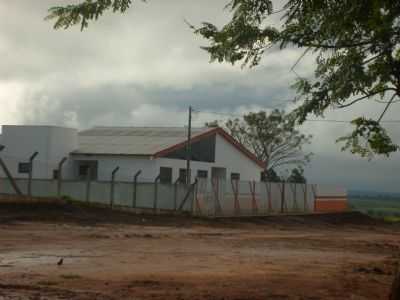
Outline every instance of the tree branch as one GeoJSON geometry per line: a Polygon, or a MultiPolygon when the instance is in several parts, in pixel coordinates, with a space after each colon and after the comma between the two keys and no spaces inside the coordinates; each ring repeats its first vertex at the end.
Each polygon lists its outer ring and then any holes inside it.
{"type": "Polygon", "coordinates": [[[389,107],[392,103],[394,99],[397,94],[394,94],[389,101],[385,107],[383,111],[377,121],[379,124],[380,122],[387,111],[389,107]]]}

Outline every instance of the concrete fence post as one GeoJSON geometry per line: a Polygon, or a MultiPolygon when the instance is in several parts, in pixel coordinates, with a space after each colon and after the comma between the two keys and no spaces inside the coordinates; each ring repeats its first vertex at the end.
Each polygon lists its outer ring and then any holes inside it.
{"type": "Polygon", "coordinates": [[[293,210],[297,212],[299,208],[298,206],[297,199],[297,184],[295,183],[293,183],[291,184],[293,196],[293,210]]]}
{"type": "Polygon", "coordinates": [[[120,168],[118,167],[117,167],[113,170],[111,178],[110,196],[110,204],[111,208],[113,207],[114,203],[114,196],[115,180],[116,173],[118,172],[120,168]]]}
{"type": "Polygon", "coordinates": [[[178,184],[181,180],[181,179],[179,176],[174,183],[174,211],[178,210],[177,209],[177,205],[178,189],[178,184]]]}
{"type": "MultiPolygon", "coordinates": [[[[195,203],[197,204],[197,196],[198,182],[198,178],[196,177],[192,187],[192,191],[191,204],[191,214],[193,215],[194,213],[195,203]]],[[[197,205],[196,206],[196,211],[197,209],[197,205]]]]}
{"type": "Polygon", "coordinates": [[[307,212],[308,207],[307,202],[308,195],[307,194],[307,184],[304,184],[304,212],[307,212]]]}
{"type": "Polygon", "coordinates": [[[282,185],[281,196],[281,213],[284,213],[285,199],[285,182],[282,182],[281,187],[282,185]]]}
{"type": "MultiPolygon", "coordinates": [[[[12,175],[2,158],[0,156],[0,165],[2,168],[7,177],[10,181],[11,184],[15,191],[17,195],[22,196],[22,192],[21,191],[17,185],[12,175]]],[[[4,145],[0,145],[0,152],[4,150],[5,146],[4,145]]]]}
{"type": "Polygon", "coordinates": [[[317,192],[316,185],[311,185],[311,187],[313,198],[313,211],[316,212],[317,210],[317,192]]]}
{"type": "Polygon", "coordinates": [[[65,157],[59,162],[58,166],[57,183],[57,196],[60,200],[61,199],[62,185],[62,179],[63,173],[62,175],[63,167],[63,166],[67,160],[67,157],[65,157]]]}
{"type": "Polygon", "coordinates": [[[28,183],[28,195],[31,199],[32,195],[32,186],[33,168],[33,162],[36,157],[40,153],[36,151],[31,156],[29,160],[29,164],[28,183]]]}
{"type": "Polygon", "coordinates": [[[137,181],[138,177],[142,172],[142,170],[140,170],[135,173],[133,183],[133,188],[132,203],[132,207],[135,208],[136,208],[137,202],[137,181]]]}
{"type": "Polygon", "coordinates": [[[91,178],[92,168],[89,166],[87,170],[86,179],[86,202],[90,203],[91,186],[91,178]]]}
{"type": "Polygon", "coordinates": [[[252,207],[252,214],[255,215],[258,213],[258,207],[256,199],[256,186],[255,181],[250,181],[249,184],[250,191],[251,195],[252,207]]]}
{"type": "Polygon", "coordinates": [[[234,212],[236,216],[240,215],[240,206],[238,197],[239,195],[239,189],[238,180],[231,180],[231,185],[234,197],[234,212]]]}
{"type": "Polygon", "coordinates": [[[219,200],[220,200],[219,197],[220,191],[219,178],[217,177],[213,178],[212,179],[212,186],[214,194],[214,216],[217,216],[218,214],[222,214],[222,209],[219,200]]]}
{"type": "Polygon", "coordinates": [[[160,179],[161,175],[160,174],[155,178],[154,183],[154,197],[153,208],[155,214],[157,212],[158,202],[158,183],[160,179]]]}
{"type": "Polygon", "coordinates": [[[272,202],[272,193],[271,191],[272,187],[272,183],[266,182],[265,183],[267,198],[267,213],[271,213],[273,211],[272,202]]]}

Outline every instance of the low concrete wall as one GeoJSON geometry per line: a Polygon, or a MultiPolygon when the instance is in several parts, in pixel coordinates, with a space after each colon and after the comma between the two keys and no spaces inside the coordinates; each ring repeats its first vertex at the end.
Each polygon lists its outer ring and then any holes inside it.
{"type": "Polygon", "coordinates": [[[347,211],[348,209],[348,202],[346,197],[333,197],[335,198],[330,197],[326,197],[326,198],[322,197],[318,197],[315,201],[315,212],[334,212],[347,211]]]}
{"type": "MultiPolygon", "coordinates": [[[[211,180],[198,180],[197,185],[189,191],[187,185],[174,184],[136,183],[136,202],[135,198],[135,184],[126,182],[115,182],[112,195],[111,182],[62,181],[60,193],[57,181],[53,180],[41,180],[33,179],[32,184],[32,195],[33,199],[56,198],[59,193],[62,198],[69,198],[77,201],[121,208],[151,210],[155,212],[166,211],[173,212],[178,210],[184,201],[184,205],[181,210],[199,216],[213,217],[218,216],[241,216],[287,214],[297,214],[329,212],[341,212],[348,210],[346,191],[337,187],[306,184],[259,182],[211,180]]],[[[12,201],[14,191],[8,179],[0,178],[0,193],[6,194],[12,201]]],[[[27,179],[16,179],[16,183],[24,193],[26,193],[27,179]]]]}

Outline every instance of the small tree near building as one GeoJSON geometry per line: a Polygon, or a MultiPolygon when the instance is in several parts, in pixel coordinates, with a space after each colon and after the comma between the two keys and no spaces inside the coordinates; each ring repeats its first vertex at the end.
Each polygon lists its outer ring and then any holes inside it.
{"type": "Polygon", "coordinates": [[[269,174],[275,182],[278,176],[275,172],[276,169],[286,165],[292,165],[300,167],[306,165],[309,161],[312,154],[303,152],[303,146],[310,143],[312,136],[303,134],[295,128],[295,122],[287,115],[282,111],[278,110],[274,110],[268,114],[264,111],[246,114],[242,120],[238,119],[228,120],[225,125],[226,128],[231,135],[256,155],[258,159],[264,162],[267,178],[269,174]]]}
{"type": "Polygon", "coordinates": [[[265,171],[264,172],[262,176],[262,181],[269,182],[273,182],[277,183],[278,182],[282,182],[282,178],[276,173],[274,169],[270,169],[265,171]]]}
{"type": "Polygon", "coordinates": [[[287,182],[294,183],[298,183],[305,184],[307,181],[304,175],[304,170],[301,168],[296,168],[292,169],[291,173],[287,180],[287,182]]]}

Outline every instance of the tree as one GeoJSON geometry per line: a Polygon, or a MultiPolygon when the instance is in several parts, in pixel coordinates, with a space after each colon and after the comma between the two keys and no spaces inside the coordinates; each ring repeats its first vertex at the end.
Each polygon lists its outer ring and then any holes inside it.
{"type": "Polygon", "coordinates": [[[264,0],[232,0],[227,7],[232,11],[232,19],[220,29],[210,23],[205,23],[194,31],[210,41],[209,45],[203,48],[210,53],[212,61],[236,63],[240,61],[244,65],[256,66],[267,49],[277,45],[283,48],[291,46],[303,48],[304,52],[300,59],[310,51],[316,55],[316,67],[313,78],[309,79],[299,77],[294,85],[297,91],[296,100],[302,104],[292,113],[299,123],[303,123],[311,113],[321,117],[328,108],[345,108],[361,101],[375,100],[384,102],[384,107],[377,119],[357,117],[352,122],[356,129],[350,134],[337,140],[345,143],[342,149],[350,149],[352,153],[370,157],[374,154],[382,154],[387,155],[399,149],[392,141],[380,123],[392,103],[400,100],[400,2],[389,0],[358,0],[346,1],[324,0],[288,0],[281,11],[282,15],[281,29],[266,25],[269,17],[277,11],[273,10],[272,1],[264,0]]]}
{"type": "Polygon", "coordinates": [[[275,110],[268,114],[264,111],[254,113],[250,113],[244,116],[242,120],[238,119],[228,120],[224,126],[233,137],[256,155],[258,159],[264,162],[266,171],[274,170],[285,165],[289,165],[304,166],[310,159],[312,153],[305,154],[302,149],[305,144],[310,143],[311,135],[305,135],[301,133],[295,128],[295,124],[289,115],[287,115],[283,111],[275,110]]]}
{"type": "Polygon", "coordinates": [[[303,184],[307,182],[307,181],[304,175],[304,170],[301,168],[294,168],[294,170],[293,168],[289,177],[288,176],[287,182],[296,183],[303,183],[303,184]]]}
{"type": "Polygon", "coordinates": [[[269,169],[264,172],[265,176],[262,181],[271,182],[281,182],[283,181],[280,177],[275,171],[274,169],[269,169]]]}
{"type": "MultiPolygon", "coordinates": [[[[386,0],[288,0],[280,10],[274,10],[273,0],[230,0],[226,7],[232,14],[231,20],[220,29],[207,21],[198,28],[192,27],[195,32],[209,41],[209,45],[203,47],[210,55],[212,61],[236,63],[240,62],[251,67],[258,65],[266,50],[272,47],[297,47],[305,50],[299,60],[308,53],[313,52],[316,57],[316,69],[312,78],[298,78],[294,85],[297,91],[296,101],[301,104],[293,113],[294,119],[299,123],[305,122],[310,113],[321,117],[328,108],[345,108],[360,102],[375,100],[383,102],[384,108],[377,118],[356,117],[352,122],[356,129],[350,134],[337,140],[344,143],[343,150],[349,149],[354,153],[369,157],[375,154],[387,155],[399,149],[393,142],[381,124],[383,117],[393,103],[400,100],[400,1],[386,0]],[[281,13],[281,24],[275,27],[267,25],[271,15],[281,13]]],[[[48,19],[55,19],[54,28],[67,28],[73,25],[81,24],[81,29],[87,28],[89,20],[95,20],[108,10],[123,13],[132,4],[132,0],[84,0],[79,4],[50,8],[48,19]]]]}

